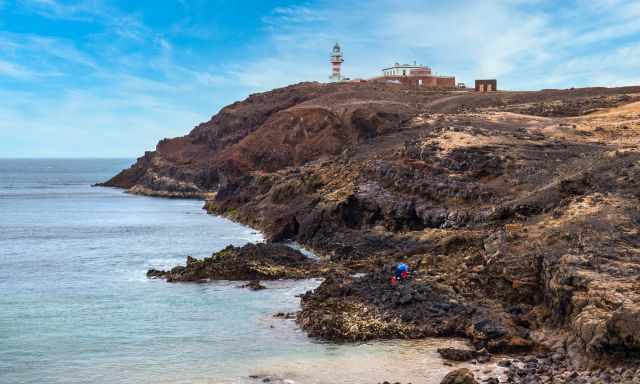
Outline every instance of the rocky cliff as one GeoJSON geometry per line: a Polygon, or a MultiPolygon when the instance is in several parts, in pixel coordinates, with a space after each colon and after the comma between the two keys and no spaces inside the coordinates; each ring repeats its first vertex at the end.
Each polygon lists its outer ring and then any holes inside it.
{"type": "Polygon", "coordinates": [[[261,229],[272,241],[295,240],[317,251],[333,264],[365,275],[357,278],[343,271],[330,277],[315,291],[304,295],[298,321],[311,335],[334,339],[356,339],[458,335],[467,337],[480,349],[511,352],[545,347],[586,361],[637,358],[640,347],[640,265],[640,88],[599,88],[482,94],[466,92],[428,92],[405,89],[396,85],[360,83],[326,84],[304,83],[249,97],[228,107],[181,138],[160,141],[156,149],[104,184],[152,195],[206,198],[206,209],[261,229]],[[402,259],[413,268],[412,281],[397,288],[388,285],[389,266],[402,259]]]}

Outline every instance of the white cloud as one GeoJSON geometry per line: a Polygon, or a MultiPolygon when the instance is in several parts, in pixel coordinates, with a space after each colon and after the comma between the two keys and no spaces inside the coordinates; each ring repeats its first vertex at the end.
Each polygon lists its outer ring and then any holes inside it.
{"type": "Polygon", "coordinates": [[[550,79],[555,79],[567,81],[574,83],[587,83],[593,86],[621,86],[635,84],[640,84],[640,74],[637,69],[640,68],[640,43],[633,43],[628,45],[607,50],[600,51],[588,56],[578,57],[569,60],[558,65],[550,75],[550,79]]]}
{"type": "Polygon", "coordinates": [[[35,13],[41,16],[54,19],[61,19],[81,21],[89,21],[92,17],[96,15],[96,10],[91,8],[92,5],[97,7],[98,3],[81,2],[70,4],[60,2],[57,0],[19,0],[20,4],[35,13]]]}
{"type": "MultiPolygon", "coordinates": [[[[590,84],[587,76],[575,77],[570,67],[561,64],[579,58],[598,57],[598,52],[607,51],[612,41],[639,35],[640,27],[636,17],[640,14],[640,5],[637,1],[603,0],[596,2],[557,3],[544,0],[503,1],[483,2],[470,0],[453,2],[426,2],[418,0],[371,0],[358,7],[350,3],[325,0],[313,6],[277,8],[265,19],[267,36],[266,45],[271,48],[270,53],[234,73],[242,84],[264,90],[304,79],[326,81],[329,74],[328,52],[335,40],[341,41],[345,55],[344,69],[347,76],[364,78],[378,75],[380,69],[395,62],[411,62],[415,60],[431,66],[439,74],[455,75],[459,80],[468,82],[481,77],[498,77],[500,86],[513,89],[535,89],[548,86],[586,86],[590,84]]],[[[590,71],[593,78],[600,76],[595,65],[590,71]]]]}
{"type": "Polygon", "coordinates": [[[29,50],[33,53],[55,57],[69,63],[74,63],[93,68],[97,68],[99,66],[91,56],[81,51],[70,41],[62,39],[32,35],[28,35],[24,41],[24,48],[29,50]]]}
{"type": "Polygon", "coordinates": [[[174,35],[193,38],[203,40],[207,40],[212,38],[215,34],[211,25],[203,26],[194,24],[190,18],[184,18],[174,23],[169,29],[169,32],[174,35]]]}
{"type": "Polygon", "coordinates": [[[30,6],[29,11],[55,21],[61,19],[105,25],[105,31],[83,39],[71,40],[45,35],[0,32],[0,77],[9,77],[23,83],[18,90],[0,89],[0,141],[2,145],[0,156],[134,156],[154,147],[159,138],[183,135],[190,127],[209,118],[216,109],[237,99],[241,93],[232,89],[228,78],[214,68],[199,65],[190,53],[175,47],[170,38],[152,30],[130,15],[124,15],[118,10],[107,16],[104,3],[96,1],[99,7],[90,10],[88,2],[64,3],[51,0],[32,0],[22,2],[23,7],[30,6]],[[142,34],[123,37],[114,25],[124,26],[134,19],[134,31],[142,34]],[[30,153],[20,153],[27,147],[30,153]]]}
{"type": "Polygon", "coordinates": [[[62,2],[59,0],[20,0],[20,4],[28,11],[44,17],[56,20],[67,20],[90,23],[97,22],[104,25],[108,33],[117,35],[122,38],[138,41],[143,41],[152,31],[142,23],[135,15],[122,13],[119,9],[112,6],[107,2],[102,0],[82,0],[71,2],[62,2]]]}
{"type": "Polygon", "coordinates": [[[426,56],[443,66],[442,70],[461,70],[463,66],[469,67],[469,75],[476,77],[502,77],[524,63],[541,62],[548,58],[543,54],[549,43],[548,34],[548,21],[544,15],[534,14],[525,15],[512,7],[498,2],[471,2],[460,5],[428,9],[420,7],[413,9],[389,12],[387,16],[381,17],[382,24],[377,33],[378,38],[391,44],[395,42],[418,54],[426,56]],[[459,6],[464,12],[456,12],[459,6]]]}
{"type": "Polygon", "coordinates": [[[36,156],[53,157],[74,155],[103,157],[118,156],[126,157],[139,154],[145,149],[153,149],[158,139],[182,135],[187,127],[193,126],[202,116],[190,108],[187,103],[181,105],[166,99],[163,95],[157,97],[150,92],[128,93],[125,88],[99,91],[75,89],[70,89],[54,95],[46,95],[29,92],[12,92],[0,91],[0,98],[4,101],[0,105],[0,136],[3,136],[5,150],[9,149],[15,152],[0,154],[9,157],[34,156],[34,153],[21,153],[25,147],[33,151],[37,149],[36,156]],[[14,140],[20,140],[24,145],[13,148],[6,146],[7,140],[10,144],[14,140]]]}
{"type": "Polygon", "coordinates": [[[322,21],[326,21],[328,16],[326,14],[323,10],[312,9],[304,6],[291,6],[289,7],[278,7],[273,10],[273,15],[265,17],[263,20],[268,23],[280,25],[284,22],[287,23],[294,23],[299,24],[322,21]]]}
{"type": "Polygon", "coordinates": [[[253,63],[236,74],[243,84],[264,89],[303,79],[326,80],[329,74],[328,53],[334,41],[341,41],[345,54],[345,73],[352,77],[371,77],[379,75],[380,69],[395,62],[409,62],[416,60],[432,66],[434,70],[442,74],[456,75],[468,80],[482,76],[505,76],[524,65],[535,65],[549,60],[547,49],[551,43],[548,21],[544,14],[524,14],[508,2],[480,2],[434,3],[427,6],[422,1],[406,0],[399,7],[396,1],[372,0],[355,12],[352,4],[325,1],[319,9],[304,7],[278,8],[266,18],[273,55],[253,63]]]}
{"type": "Polygon", "coordinates": [[[45,78],[58,78],[83,74],[97,70],[99,66],[91,56],[78,49],[73,42],[63,39],[27,34],[14,34],[0,31],[0,74],[9,77],[25,82],[41,82],[45,78]]]}
{"type": "Polygon", "coordinates": [[[34,73],[27,69],[19,65],[6,61],[0,60],[0,77],[4,76],[13,78],[22,79],[30,79],[34,77],[34,73]]]}

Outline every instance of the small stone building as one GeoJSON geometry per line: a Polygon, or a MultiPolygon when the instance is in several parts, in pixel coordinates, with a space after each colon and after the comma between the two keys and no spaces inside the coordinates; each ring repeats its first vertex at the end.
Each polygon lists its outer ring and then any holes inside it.
{"type": "Polygon", "coordinates": [[[488,79],[486,80],[476,80],[475,83],[475,91],[480,92],[490,92],[497,91],[497,80],[495,79],[488,79]]]}

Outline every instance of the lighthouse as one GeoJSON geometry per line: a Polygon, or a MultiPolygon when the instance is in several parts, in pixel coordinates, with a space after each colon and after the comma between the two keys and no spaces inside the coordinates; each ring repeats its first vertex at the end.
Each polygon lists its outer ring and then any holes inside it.
{"type": "Polygon", "coordinates": [[[341,74],[341,66],[344,61],[342,52],[340,47],[338,43],[336,43],[333,48],[331,55],[330,63],[332,64],[332,74],[329,78],[331,82],[338,82],[344,79],[341,74]]]}

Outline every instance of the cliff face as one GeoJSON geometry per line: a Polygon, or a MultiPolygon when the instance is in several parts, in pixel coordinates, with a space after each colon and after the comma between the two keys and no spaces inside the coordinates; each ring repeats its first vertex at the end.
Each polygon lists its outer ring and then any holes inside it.
{"type": "Polygon", "coordinates": [[[255,171],[272,172],[290,166],[298,166],[317,159],[338,154],[347,148],[375,137],[404,130],[411,119],[425,112],[455,113],[468,109],[511,105],[514,110],[526,109],[527,113],[549,114],[580,113],[589,108],[620,102],[621,92],[610,89],[575,90],[566,92],[550,91],[539,93],[464,94],[412,91],[395,85],[360,83],[330,84],[303,83],[252,96],[245,100],[225,107],[209,121],[196,126],[188,135],[178,138],[161,140],[154,151],[148,152],[131,167],[101,185],[130,189],[134,192],[167,196],[198,197],[220,189],[255,171]],[[556,101],[564,97],[569,97],[570,107],[556,101]]]}
{"type": "Polygon", "coordinates": [[[632,356],[640,351],[640,204],[640,104],[636,103],[640,88],[557,90],[484,94],[461,92],[421,92],[383,84],[351,83],[327,85],[304,83],[257,95],[230,106],[186,136],[160,142],[157,147],[107,183],[141,193],[177,196],[209,196],[205,208],[264,230],[272,241],[294,239],[318,251],[343,268],[369,273],[364,279],[339,274],[303,298],[303,309],[298,320],[313,335],[330,338],[417,337],[428,335],[466,335],[480,348],[495,350],[520,350],[545,341],[545,329],[561,329],[568,338],[561,348],[574,347],[593,355],[632,356]],[[397,295],[387,284],[388,265],[400,260],[408,262],[414,273],[412,282],[397,295]]]}
{"type": "Polygon", "coordinates": [[[223,188],[254,171],[270,172],[290,166],[297,166],[328,155],[336,155],[346,148],[368,138],[401,128],[402,123],[418,112],[416,102],[427,103],[438,95],[409,96],[391,87],[383,85],[301,83],[296,85],[256,95],[224,108],[208,122],[198,125],[186,136],[174,139],[165,139],[159,142],[154,152],[148,152],[133,165],[102,185],[131,189],[135,192],[181,196],[197,196],[223,188]]]}

